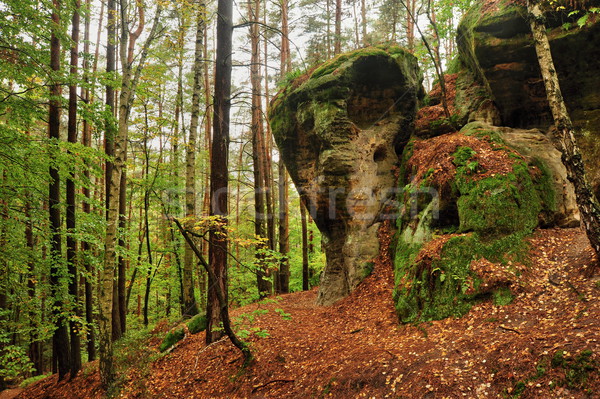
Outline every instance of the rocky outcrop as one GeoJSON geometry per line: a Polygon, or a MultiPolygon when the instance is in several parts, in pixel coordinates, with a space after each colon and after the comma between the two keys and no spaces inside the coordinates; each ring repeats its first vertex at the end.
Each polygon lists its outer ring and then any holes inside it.
{"type": "Polygon", "coordinates": [[[418,97],[421,93],[421,77],[415,57],[399,48],[368,48],[338,56],[306,75],[296,79],[277,95],[270,106],[269,117],[274,136],[286,166],[306,206],[323,235],[327,261],[321,280],[318,303],[324,305],[330,304],[350,293],[369,272],[379,251],[377,229],[385,213],[386,202],[394,196],[395,179],[393,171],[398,161],[398,155],[411,135],[418,97]]]}
{"type": "MultiPolygon", "coordinates": [[[[524,17],[526,13],[523,7],[515,2],[495,1],[479,2],[465,15],[458,29],[457,36],[461,63],[489,93],[500,113],[501,125],[516,128],[539,128],[546,131],[552,122],[543,84],[528,24],[524,17]]],[[[600,24],[597,17],[591,16],[583,27],[578,27],[575,21],[582,15],[569,16],[567,12],[548,14],[549,38],[563,94],[575,126],[579,131],[578,141],[583,153],[591,182],[597,195],[600,194],[600,164],[596,161],[600,147],[600,76],[597,72],[600,68],[600,24]]]]}
{"type": "Polygon", "coordinates": [[[513,292],[519,288],[518,276],[524,269],[523,262],[526,255],[525,239],[540,223],[539,215],[554,216],[556,207],[555,183],[548,169],[507,147],[496,131],[468,125],[464,132],[448,134],[425,140],[417,140],[405,150],[401,184],[404,192],[402,214],[398,221],[398,240],[395,259],[396,286],[394,296],[398,314],[402,322],[417,322],[464,315],[476,301],[489,297],[501,305],[510,302],[513,292]]]}

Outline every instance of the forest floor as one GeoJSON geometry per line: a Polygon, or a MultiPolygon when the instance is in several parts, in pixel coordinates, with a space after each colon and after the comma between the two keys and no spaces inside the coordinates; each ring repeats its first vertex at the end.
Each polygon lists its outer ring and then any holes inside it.
{"type": "MultiPolygon", "coordinates": [[[[241,370],[242,358],[238,350],[226,339],[206,347],[203,333],[187,336],[168,355],[158,356],[156,349],[164,332],[152,340],[145,354],[154,358],[146,367],[135,366],[120,375],[121,387],[113,396],[127,398],[317,398],[324,397],[347,398],[363,397],[382,398],[600,398],[600,303],[600,278],[589,276],[591,267],[596,260],[584,234],[580,229],[550,229],[537,231],[531,239],[530,266],[522,277],[513,303],[497,307],[490,301],[477,304],[463,317],[413,325],[398,325],[392,299],[393,275],[388,257],[381,255],[373,272],[349,297],[330,307],[315,306],[316,291],[293,293],[231,311],[234,317],[254,321],[247,327],[269,333],[264,339],[254,335],[249,339],[256,360],[248,368],[241,370]]],[[[71,382],[57,384],[55,377],[40,381],[21,394],[18,398],[93,398],[102,396],[96,364],[92,363],[71,382]]],[[[133,358],[132,364],[142,364],[141,358],[133,358]]]]}

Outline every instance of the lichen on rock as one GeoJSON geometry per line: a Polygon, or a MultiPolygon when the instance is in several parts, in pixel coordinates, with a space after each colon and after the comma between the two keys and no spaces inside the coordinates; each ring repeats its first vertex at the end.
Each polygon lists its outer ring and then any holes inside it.
{"type": "Polygon", "coordinates": [[[269,112],[271,127],[285,165],[315,223],[323,234],[327,263],[321,281],[318,303],[328,305],[349,294],[363,279],[372,260],[377,256],[379,249],[377,230],[384,215],[386,205],[394,195],[395,180],[393,171],[398,161],[398,152],[402,150],[412,133],[418,97],[422,95],[421,77],[416,58],[411,54],[397,47],[372,47],[340,55],[292,82],[273,99],[269,112]]]}

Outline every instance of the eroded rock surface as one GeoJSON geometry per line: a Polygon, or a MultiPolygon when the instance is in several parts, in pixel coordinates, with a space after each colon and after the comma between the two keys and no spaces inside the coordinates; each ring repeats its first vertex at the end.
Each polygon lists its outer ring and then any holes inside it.
{"type": "MultiPolygon", "coordinates": [[[[516,128],[540,128],[545,131],[552,124],[552,120],[528,23],[525,19],[526,13],[523,6],[512,2],[478,2],[464,17],[458,29],[457,36],[461,63],[471,72],[484,87],[488,87],[501,116],[501,125],[516,128]]],[[[575,126],[579,129],[578,141],[583,153],[590,180],[596,193],[600,195],[600,164],[596,161],[600,150],[600,76],[597,72],[600,68],[600,20],[591,17],[585,26],[578,28],[576,21],[581,15],[577,14],[570,15],[566,12],[547,13],[548,35],[563,94],[575,126]]]]}
{"type": "Polygon", "coordinates": [[[394,210],[385,211],[386,204],[394,195],[395,180],[393,171],[403,147],[411,136],[418,97],[421,93],[421,77],[415,57],[399,48],[368,48],[341,55],[321,66],[308,75],[296,79],[273,99],[269,113],[272,130],[282,157],[303,201],[324,237],[327,264],[322,276],[318,300],[319,304],[328,305],[349,294],[371,270],[373,260],[379,252],[377,231],[382,218],[393,216],[394,210]]]}

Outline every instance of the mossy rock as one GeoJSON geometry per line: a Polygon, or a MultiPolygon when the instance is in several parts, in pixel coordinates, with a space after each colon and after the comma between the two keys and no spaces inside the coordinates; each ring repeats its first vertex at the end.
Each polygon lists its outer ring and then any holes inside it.
{"type": "Polygon", "coordinates": [[[517,153],[509,149],[499,139],[497,143],[487,135],[477,136],[476,131],[472,137],[456,134],[426,140],[411,149],[412,157],[404,167],[413,178],[410,186],[419,187],[426,195],[421,198],[408,190],[404,190],[404,212],[398,220],[398,234],[395,259],[395,287],[394,298],[398,315],[402,322],[417,322],[462,316],[479,300],[492,300],[499,305],[509,304],[512,300],[511,288],[518,286],[518,277],[527,260],[526,238],[538,224],[538,217],[544,206],[543,193],[553,188],[544,182],[544,171],[535,170],[517,153]],[[421,152],[435,147],[440,153],[435,158],[421,152]],[[446,160],[442,170],[438,175],[440,159],[446,160]],[[486,163],[485,159],[495,157],[494,164],[486,163]],[[415,159],[425,163],[416,165],[411,162],[415,159]]]}
{"type": "Polygon", "coordinates": [[[179,328],[172,331],[168,332],[159,347],[159,352],[163,352],[167,350],[183,339],[185,336],[185,332],[184,328],[179,328]]]}
{"type": "Polygon", "coordinates": [[[187,325],[188,329],[191,334],[195,334],[200,332],[206,330],[207,326],[207,319],[205,315],[197,315],[192,318],[192,319],[188,321],[187,325]]]}
{"type": "Polygon", "coordinates": [[[384,210],[381,204],[391,203],[395,181],[394,171],[398,163],[398,156],[412,135],[418,101],[422,94],[422,76],[415,56],[403,49],[393,46],[381,46],[361,49],[340,55],[292,81],[278,93],[271,103],[268,114],[274,137],[285,165],[316,225],[323,234],[327,264],[322,275],[317,303],[324,305],[332,304],[354,290],[369,272],[369,264],[379,253],[378,229],[384,210]]]}

